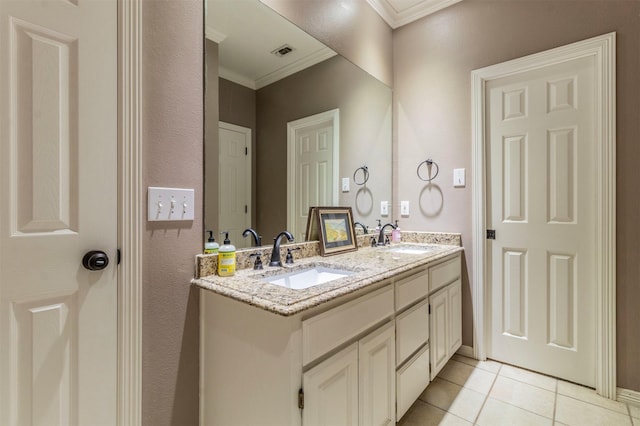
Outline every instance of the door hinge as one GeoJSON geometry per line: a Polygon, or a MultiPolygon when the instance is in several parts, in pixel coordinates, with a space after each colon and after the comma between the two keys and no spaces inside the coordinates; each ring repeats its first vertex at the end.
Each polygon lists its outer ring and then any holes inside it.
{"type": "Polygon", "coordinates": [[[491,229],[487,229],[487,237],[485,238],[495,240],[496,238],[495,230],[491,229]]]}
{"type": "Polygon", "coordinates": [[[304,392],[302,388],[299,389],[298,398],[298,408],[300,409],[304,409],[304,392]]]}
{"type": "Polygon", "coordinates": [[[245,205],[245,214],[248,213],[248,207],[249,206],[245,205]]]}
{"type": "Polygon", "coordinates": [[[121,261],[121,251],[118,247],[117,252],[117,265],[119,265],[121,261]]]}
{"type": "Polygon", "coordinates": [[[248,155],[248,147],[245,147],[245,155],[248,155]]]}
{"type": "Polygon", "coordinates": [[[430,316],[431,312],[431,306],[432,305],[428,304],[428,313],[430,316]]]}

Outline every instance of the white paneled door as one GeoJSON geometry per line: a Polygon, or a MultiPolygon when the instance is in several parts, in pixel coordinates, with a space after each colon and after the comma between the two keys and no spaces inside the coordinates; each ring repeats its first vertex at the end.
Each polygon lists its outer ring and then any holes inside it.
{"type": "Polygon", "coordinates": [[[495,240],[489,240],[488,278],[491,284],[491,331],[488,357],[590,386],[595,386],[596,283],[595,256],[595,160],[595,78],[593,57],[586,57],[490,81],[486,88],[488,133],[487,138],[487,227],[495,230],[495,240]]]}
{"type": "MultiPolygon", "coordinates": [[[[219,217],[218,232],[228,231],[231,242],[238,248],[251,247],[253,243],[251,239],[243,237],[242,232],[251,226],[251,129],[227,123],[219,122],[219,217]]],[[[216,240],[220,240],[222,246],[224,236],[216,235],[216,240]]]]}
{"type": "Polygon", "coordinates": [[[293,234],[297,241],[305,241],[309,207],[314,206],[333,206],[338,204],[337,176],[338,170],[339,136],[339,110],[332,110],[288,123],[289,132],[288,147],[288,228],[293,234]]]}
{"type": "Polygon", "coordinates": [[[115,0],[90,1],[72,0],[14,1],[2,0],[0,6],[0,191],[4,201],[0,208],[0,425],[116,425],[117,329],[117,62],[117,4],[115,0]],[[83,255],[92,250],[102,250],[110,260],[104,269],[91,271],[82,266],[83,255]]]}

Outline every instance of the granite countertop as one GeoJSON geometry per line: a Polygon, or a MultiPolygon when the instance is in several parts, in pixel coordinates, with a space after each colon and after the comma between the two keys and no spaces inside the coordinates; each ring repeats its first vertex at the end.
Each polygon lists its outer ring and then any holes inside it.
{"type": "Polygon", "coordinates": [[[356,251],[328,257],[312,256],[296,260],[293,265],[286,265],[281,268],[272,268],[265,266],[265,270],[239,269],[233,277],[220,277],[216,275],[202,276],[191,281],[196,286],[283,316],[291,316],[397,275],[462,251],[461,245],[404,243],[398,244],[404,247],[413,246],[430,249],[425,253],[399,253],[393,251],[394,245],[382,248],[372,247],[364,247],[356,251]],[[308,267],[321,266],[355,272],[352,275],[302,290],[295,290],[261,281],[265,277],[307,268],[308,267]]]}

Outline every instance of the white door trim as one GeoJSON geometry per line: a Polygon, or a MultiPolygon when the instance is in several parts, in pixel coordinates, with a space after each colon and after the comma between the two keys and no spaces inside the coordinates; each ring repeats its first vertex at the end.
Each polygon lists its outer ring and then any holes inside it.
{"type": "Polygon", "coordinates": [[[472,235],[473,264],[472,289],[474,332],[474,358],[485,359],[491,314],[484,309],[488,302],[488,289],[490,284],[486,278],[486,240],[484,235],[486,228],[486,172],[485,85],[489,81],[580,58],[594,57],[596,84],[595,102],[597,114],[595,125],[595,157],[600,159],[594,171],[596,178],[595,192],[596,196],[596,225],[593,231],[596,249],[596,392],[608,398],[616,399],[616,338],[615,334],[616,304],[616,272],[615,268],[616,252],[615,218],[616,196],[616,170],[615,51],[615,32],[477,70],[472,71],[472,235]]]}
{"type": "Polygon", "coordinates": [[[118,270],[118,353],[117,420],[119,426],[133,426],[141,424],[142,417],[142,245],[144,194],[142,183],[142,97],[141,90],[142,68],[142,0],[118,0],[118,92],[118,195],[118,244],[122,254],[121,260],[118,270]]]}
{"type": "Polygon", "coordinates": [[[339,140],[339,108],[292,121],[287,123],[287,205],[287,229],[294,230],[295,205],[294,201],[296,188],[296,184],[295,179],[289,178],[295,175],[295,163],[294,148],[296,133],[297,130],[331,120],[333,124],[333,180],[334,184],[332,190],[332,205],[338,205],[338,198],[339,156],[340,147],[339,140]]]}

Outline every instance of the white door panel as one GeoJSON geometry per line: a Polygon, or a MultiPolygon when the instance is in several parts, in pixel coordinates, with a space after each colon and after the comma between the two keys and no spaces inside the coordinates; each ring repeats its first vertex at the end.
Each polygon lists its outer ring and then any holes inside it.
{"type": "Polygon", "coordinates": [[[339,110],[333,110],[307,117],[288,123],[289,138],[288,143],[288,159],[289,163],[288,172],[288,215],[287,225],[297,241],[305,241],[309,208],[313,206],[332,206],[337,204],[338,200],[337,184],[339,141],[339,110]]]}
{"type": "MultiPolygon", "coordinates": [[[[219,128],[219,221],[217,232],[228,231],[230,240],[238,248],[250,247],[254,244],[251,239],[242,237],[243,231],[251,226],[251,129],[226,123],[220,121],[219,128]]],[[[216,240],[220,240],[221,245],[223,236],[215,235],[216,240]]]]}
{"type": "Polygon", "coordinates": [[[595,183],[594,168],[594,85],[593,58],[584,58],[492,81],[487,86],[489,132],[487,179],[488,183],[487,226],[496,230],[496,240],[489,243],[490,263],[492,329],[489,357],[591,386],[595,386],[595,316],[594,219],[595,201],[593,187],[595,183]]]}
{"type": "Polygon", "coordinates": [[[0,1],[0,191],[5,202],[0,209],[0,424],[38,424],[55,425],[78,424],[113,425],[116,417],[117,284],[116,280],[117,196],[117,62],[117,5],[115,1],[73,2],[49,0],[41,2],[0,1]],[[104,271],[88,271],[80,264],[84,253],[91,250],[104,250],[112,261],[104,271]]]}

